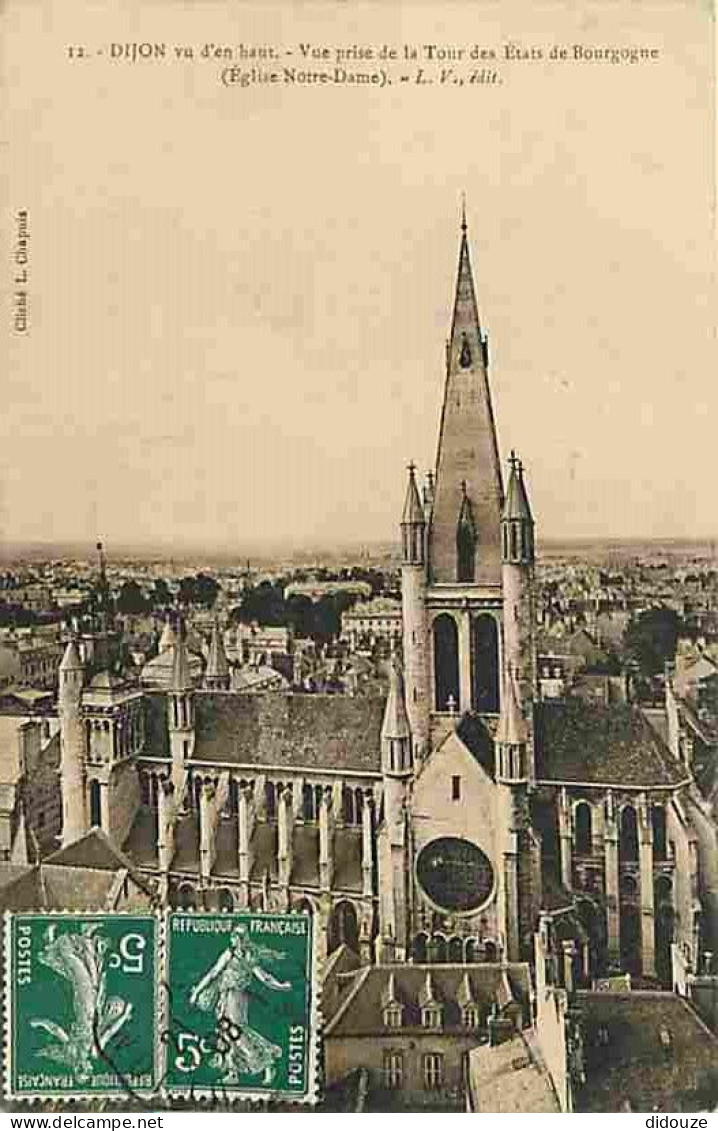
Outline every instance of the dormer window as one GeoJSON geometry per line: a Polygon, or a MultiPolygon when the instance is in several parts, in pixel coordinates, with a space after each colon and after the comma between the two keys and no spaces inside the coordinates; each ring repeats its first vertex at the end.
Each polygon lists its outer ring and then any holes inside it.
{"type": "Polygon", "coordinates": [[[472,1029],[476,1029],[479,1025],[479,1011],[477,1005],[473,1003],[469,1003],[463,1008],[462,1015],[462,1019],[464,1027],[472,1029]]]}
{"type": "Polygon", "coordinates": [[[398,1029],[402,1027],[403,1013],[401,1005],[395,1003],[387,1006],[384,1010],[384,1027],[392,1029],[398,1029]]]}
{"type": "Polygon", "coordinates": [[[422,1010],[422,1026],[427,1029],[432,1028],[432,1029],[441,1028],[442,1024],[442,1010],[440,1006],[434,1004],[425,1006],[422,1010]]]}

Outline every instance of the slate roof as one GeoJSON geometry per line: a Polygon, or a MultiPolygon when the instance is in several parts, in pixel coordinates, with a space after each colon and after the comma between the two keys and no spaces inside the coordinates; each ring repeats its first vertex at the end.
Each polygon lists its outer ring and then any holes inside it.
{"type": "Polygon", "coordinates": [[[49,865],[60,865],[77,868],[89,868],[114,872],[120,869],[132,869],[133,865],[129,858],[115,846],[106,834],[100,828],[92,828],[89,832],[71,844],[58,850],[46,858],[45,863],[49,865]]]}
{"type": "Polygon", "coordinates": [[[43,864],[35,866],[18,879],[5,887],[0,894],[0,905],[3,910],[23,911],[28,910],[44,911],[49,910],[96,910],[104,908],[116,883],[116,874],[105,870],[43,864]]]}
{"type": "Polygon", "coordinates": [[[462,985],[468,977],[474,1001],[486,1017],[495,1002],[501,1009],[513,1001],[522,1004],[528,999],[530,982],[528,965],[521,963],[510,964],[506,971],[500,964],[483,963],[467,965],[400,965],[363,967],[354,977],[352,989],[346,994],[325,1029],[325,1036],[359,1036],[384,1035],[391,1032],[384,1024],[382,1005],[391,979],[397,1000],[403,1004],[402,1033],[410,1029],[422,1029],[421,1002],[429,973],[435,999],[443,1005],[443,1031],[461,1028],[461,1011],[462,985]]]}
{"type": "Polygon", "coordinates": [[[494,743],[491,735],[484,723],[478,715],[466,713],[462,718],[456,729],[457,735],[489,776],[493,779],[495,775],[495,764],[494,743]]]}
{"type": "Polygon", "coordinates": [[[685,773],[656,732],[638,709],[625,704],[606,705],[570,699],[562,702],[542,702],[536,710],[536,775],[538,780],[626,785],[641,788],[652,786],[674,786],[685,780],[685,773]]]}
{"type": "Polygon", "coordinates": [[[156,867],[158,860],[158,856],[156,844],[156,822],[153,814],[147,807],[143,807],[138,810],[131,828],[123,846],[124,850],[135,863],[136,867],[156,867]]]}
{"type": "MultiPolygon", "coordinates": [[[[347,696],[276,694],[249,696],[227,693],[198,692],[194,697],[196,726],[196,738],[193,759],[212,763],[221,762],[240,765],[277,765],[300,768],[352,770],[380,774],[380,746],[384,701],[382,697],[351,698],[347,696]]],[[[151,693],[146,698],[147,741],[146,754],[164,758],[169,755],[166,696],[151,693]]]]}
{"type": "Polygon", "coordinates": [[[685,999],[668,992],[633,991],[624,994],[579,992],[576,1001],[581,1013],[583,1034],[586,1082],[576,1096],[576,1110],[583,1111],[677,1112],[691,1110],[713,1110],[715,1089],[711,1100],[710,1085],[718,1068],[718,1039],[703,1023],[685,999]],[[607,1030],[608,1043],[599,1043],[599,1029],[607,1030]],[[669,1048],[663,1043],[668,1033],[669,1048]]]}

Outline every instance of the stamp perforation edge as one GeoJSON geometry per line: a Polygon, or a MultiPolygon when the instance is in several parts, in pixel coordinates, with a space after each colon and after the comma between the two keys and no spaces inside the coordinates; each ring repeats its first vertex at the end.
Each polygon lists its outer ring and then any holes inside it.
{"type": "MultiPolygon", "coordinates": [[[[246,1090],[223,1086],[221,1089],[164,1087],[166,1072],[163,1054],[161,1050],[160,1078],[163,1082],[163,1094],[169,1101],[173,1099],[186,1100],[191,1099],[208,1104],[220,1101],[226,1107],[241,1102],[249,1102],[260,1109],[271,1103],[279,1103],[289,1106],[314,1107],[319,1099],[319,1050],[323,1017],[321,1011],[321,994],[322,982],[317,943],[319,935],[317,917],[313,915],[308,917],[310,925],[310,995],[307,1082],[306,1092],[300,1095],[278,1090],[246,1090]]],[[[212,917],[214,913],[194,910],[182,911],[167,910],[164,914],[162,970],[160,981],[162,998],[163,1028],[168,1029],[169,1007],[167,989],[169,982],[170,918],[174,913],[189,918],[195,917],[200,918],[212,917]]],[[[229,916],[253,915],[280,916],[293,913],[279,912],[256,912],[237,910],[229,916]]]]}
{"type": "Polygon", "coordinates": [[[3,917],[4,938],[2,1012],[3,1068],[2,1095],[4,1100],[36,1107],[55,1109],[60,1105],[86,1105],[98,1101],[127,1106],[128,1094],[122,1091],[60,1092],[55,1094],[44,1092],[14,1092],[13,1087],[14,1008],[12,990],[12,923],[17,918],[58,919],[76,918],[105,920],[144,919],[154,922],[154,1009],[155,1027],[153,1037],[153,1066],[155,1074],[155,1085],[150,1090],[136,1089],[137,1098],[149,1105],[160,1098],[158,1086],[161,1066],[158,1035],[162,1018],[161,1004],[158,980],[162,955],[161,938],[164,928],[164,915],[158,911],[107,912],[63,909],[48,911],[5,911],[3,917]]]}

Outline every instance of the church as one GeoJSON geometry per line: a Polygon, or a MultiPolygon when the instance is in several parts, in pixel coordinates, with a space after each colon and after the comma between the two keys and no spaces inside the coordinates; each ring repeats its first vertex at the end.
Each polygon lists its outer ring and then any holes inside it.
{"type": "Polygon", "coordinates": [[[103,647],[88,651],[71,640],[60,666],[58,705],[61,737],[62,843],[67,847],[98,826],[157,890],[161,901],[180,908],[283,910],[316,915],[324,958],[345,944],[364,964],[473,964],[530,961],[539,920],[571,956],[577,978],[586,980],[619,970],[669,986],[673,946],[696,968],[700,949],[712,949],[714,928],[703,916],[700,847],[692,819],[698,803],[691,775],[642,713],[629,702],[601,706],[568,699],[541,702],[538,690],[535,597],[535,527],[523,464],[514,453],[502,467],[490,390],[488,336],[480,320],[465,217],[462,223],[435,468],[421,481],[410,464],[401,521],[403,655],[392,662],[387,699],[278,690],[252,696],[232,689],[222,637],[216,626],[205,670],[198,669],[181,623],[167,628],[155,666],[166,674],[152,686],[138,686],[103,664],[103,647]]]}

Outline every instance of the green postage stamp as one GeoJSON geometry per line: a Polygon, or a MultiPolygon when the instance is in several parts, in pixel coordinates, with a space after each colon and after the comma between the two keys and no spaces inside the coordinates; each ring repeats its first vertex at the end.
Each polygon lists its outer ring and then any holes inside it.
{"type": "Polygon", "coordinates": [[[268,1097],[311,1103],[315,1097],[318,1024],[312,918],[298,914],[246,913],[230,914],[170,914],[167,922],[165,964],[165,1027],[161,1038],[164,1049],[164,1083],[170,1095],[222,1097],[268,1097]]]}
{"type": "Polygon", "coordinates": [[[75,913],[41,914],[8,914],[5,918],[5,1091],[16,1099],[147,1095],[158,1086],[157,1039],[159,956],[159,922],[151,915],[75,913]]]}
{"type": "Polygon", "coordinates": [[[243,1098],[312,1103],[317,1097],[318,999],[313,919],[303,914],[239,913],[170,913],[162,920],[152,915],[121,913],[8,913],[5,918],[5,1093],[12,1099],[136,1098],[140,1100],[205,1097],[219,1101],[243,1098]]]}

